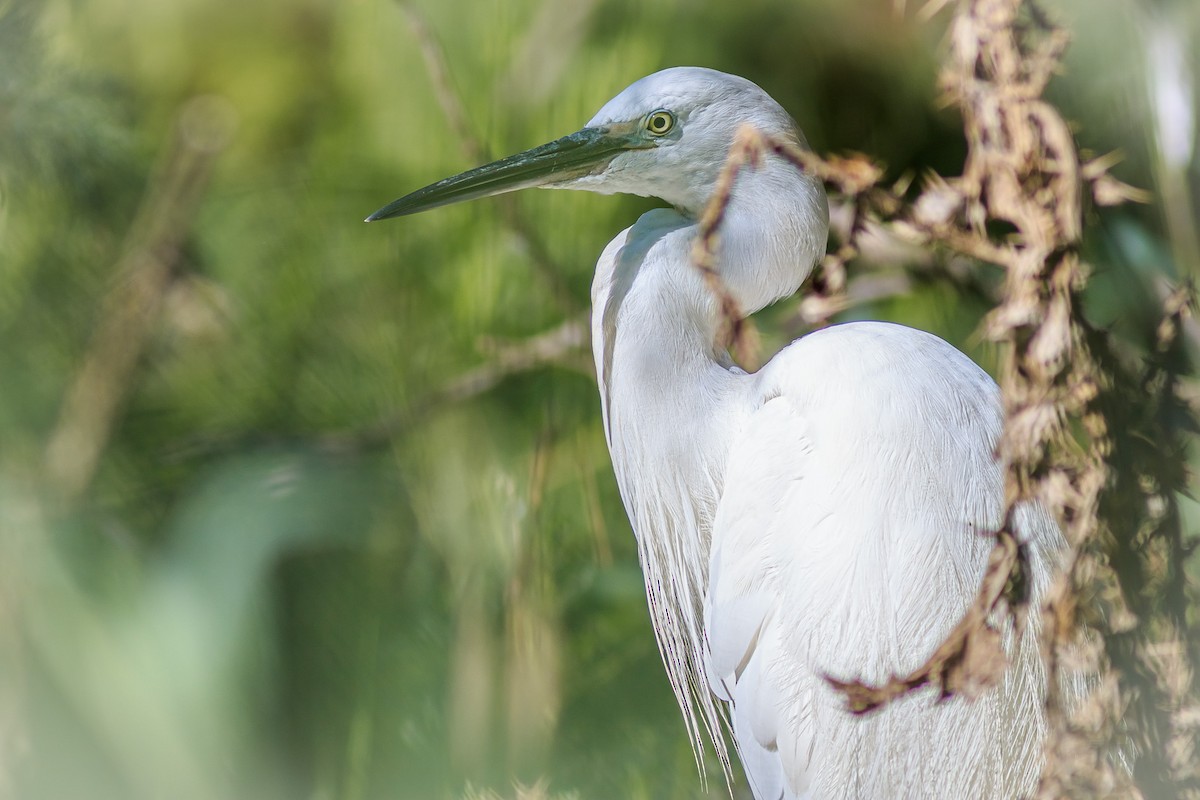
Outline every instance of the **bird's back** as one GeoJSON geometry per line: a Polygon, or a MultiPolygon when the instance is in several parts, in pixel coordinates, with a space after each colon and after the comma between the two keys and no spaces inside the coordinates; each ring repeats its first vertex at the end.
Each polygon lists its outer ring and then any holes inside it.
{"type": "MultiPolygon", "coordinates": [[[[932,689],[904,698],[873,716],[853,717],[822,676],[881,681],[919,666],[961,616],[978,585],[1002,514],[1002,472],[993,455],[1001,420],[996,386],[984,372],[950,345],[930,334],[887,323],[852,323],[813,333],[788,347],[747,383],[748,420],[731,449],[713,531],[706,619],[713,690],[731,700],[739,748],[758,797],[1007,797],[1031,788],[1040,757],[1042,680],[1034,627],[1030,627],[1001,686],[974,702],[958,699],[935,705],[932,689]]],[[[1043,591],[1061,536],[1045,514],[1029,507],[1020,514],[1031,549],[1036,592],[1043,591]]]]}

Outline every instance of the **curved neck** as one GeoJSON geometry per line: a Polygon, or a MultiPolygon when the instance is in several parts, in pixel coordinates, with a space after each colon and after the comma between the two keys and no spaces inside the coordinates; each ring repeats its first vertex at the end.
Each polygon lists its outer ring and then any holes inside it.
{"type": "MultiPolygon", "coordinates": [[[[716,343],[720,319],[718,305],[689,256],[697,229],[695,216],[661,208],[647,213],[610,243],[598,262],[593,288],[593,345],[606,434],[619,487],[638,542],[656,634],[671,683],[695,742],[706,727],[720,752],[723,747],[713,696],[704,690],[703,600],[708,586],[709,531],[723,484],[726,458],[746,403],[741,402],[747,382],[716,343]]],[[[721,230],[717,256],[718,271],[747,314],[796,291],[825,247],[827,205],[822,187],[774,159],[766,159],[759,172],[744,171],[734,188],[721,230]]]]}
{"type": "MultiPolygon", "coordinates": [[[[721,323],[719,305],[690,258],[697,229],[694,212],[658,209],[646,214],[609,244],[598,262],[593,288],[593,343],[607,424],[614,394],[614,361],[625,364],[624,382],[628,392],[639,395],[646,384],[656,387],[657,402],[668,402],[666,395],[691,392],[688,382],[700,379],[709,366],[729,367],[728,357],[716,342],[721,323]],[[623,339],[623,358],[614,358],[619,339],[623,339]]],[[[825,249],[828,226],[827,200],[821,183],[777,156],[769,156],[756,168],[742,170],[732,190],[719,232],[716,258],[718,273],[747,315],[797,291],[825,249]]],[[[655,397],[644,399],[653,406],[655,397]]]]}
{"type": "MultiPolygon", "coordinates": [[[[670,463],[708,475],[718,485],[727,443],[720,430],[730,430],[727,424],[708,425],[737,392],[738,374],[717,338],[722,321],[718,302],[690,258],[698,226],[693,215],[667,208],[650,211],[610,243],[598,261],[593,290],[593,346],[602,398],[606,433],[618,473],[670,468],[670,463]]],[[[733,189],[720,231],[716,257],[718,272],[746,315],[797,291],[825,247],[828,206],[820,183],[798,172],[781,159],[768,157],[757,170],[743,170],[733,189]]]]}
{"type": "Polygon", "coordinates": [[[769,156],[758,168],[746,167],[740,172],[732,191],[719,232],[717,263],[722,278],[739,303],[742,313],[748,315],[796,292],[825,251],[828,228],[828,204],[822,184],[777,156],[769,156]]]}

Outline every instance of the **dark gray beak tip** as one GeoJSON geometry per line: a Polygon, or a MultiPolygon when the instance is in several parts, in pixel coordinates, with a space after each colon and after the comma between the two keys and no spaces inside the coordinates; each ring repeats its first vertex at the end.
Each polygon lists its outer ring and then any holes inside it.
{"type": "Polygon", "coordinates": [[[400,205],[399,201],[394,201],[374,212],[364,219],[364,222],[373,222],[392,217],[402,215],[406,212],[397,209],[400,205]]]}

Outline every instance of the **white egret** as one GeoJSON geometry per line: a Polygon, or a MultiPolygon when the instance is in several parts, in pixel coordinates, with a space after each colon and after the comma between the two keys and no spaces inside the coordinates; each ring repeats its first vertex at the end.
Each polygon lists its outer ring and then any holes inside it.
{"type": "MultiPolygon", "coordinates": [[[[999,685],[974,701],[957,698],[938,704],[932,689],[909,696],[869,716],[853,717],[823,675],[881,681],[917,668],[959,619],[977,589],[1003,508],[1002,469],[993,453],[1002,422],[997,387],[984,371],[944,340],[894,323],[860,322],[832,326],[796,340],[753,375],[736,367],[718,342],[721,311],[690,256],[699,218],[737,130],[744,122],[804,147],[803,137],[787,113],[751,81],[707,69],[673,68],[640,79],[607,103],[582,131],[433,184],[377,210],[368,222],[532,186],[657,196],[673,206],[648,212],[609,243],[598,260],[592,291],[592,334],[605,431],[620,491],[638,542],[652,619],[664,662],[694,744],[707,736],[724,759],[725,715],[754,794],[760,800],[783,798],[1006,798],[1032,790],[1041,764],[1043,675],[1031,624],[1022,642],[1007,641],[1013,665],[999,685]]],[[[821,183],[773,155],[737,177],[720,232],[718,273],[741,307],[751,313],[796,292],[827,246],[828,205],[821,183]]],[[[1043,592],[1062,536],[1045,513],[1025,507],[1019,533],[1029,548],[1034,596],[1043,592]]]]}

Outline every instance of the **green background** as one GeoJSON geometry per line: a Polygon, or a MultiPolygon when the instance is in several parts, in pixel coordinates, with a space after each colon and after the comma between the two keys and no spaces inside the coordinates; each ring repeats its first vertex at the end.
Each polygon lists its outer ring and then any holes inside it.
{"type": "MultiPolygon", "coordinates": [[[[574,131],[626,84],[661,67],[696,63],[755,80],[794,114],[818,152],[862,151],[888,164],[890,175],[955,174],[966,151],[957,115],[938,101],[935,79],[949,13],[925,22],[890,0],[416,2],[409,8],[384,0],[0,0],[0,798],[115,798],[455,798],[487,788],[512,797],[516,781],[583,798],[685,798],[701,794],[691,753],[653,641],[633,539],[612,479],[586,345],[550,363],[470,382],[522,341],[586,314],[592,265],[605,243],[655,201],[561,192],[527,192],[515,201],[522,234],[493,199],[367,226],[360,219],[395,197],[475,164],[441,107],[411,19],[414,12],[441,48],[471,133],[495,157],[574,131]],[[117,375],[114,423],[80,489],[65,484],[46,450],[67,413],[63,399],[126,285],[129,256],[158,224],[177,234],[163,304],[136,345],[135,369],[117,375]],[[212,167],[188,178],[196,202],[173,206],[168,185],[183,151],[212,167]]],[[[1164,48],[1183,42],[1184,107],[1196,111],[1200,13],[1193,4],[1068,0],[1048,4],[1075,39],[1051,92],[1090,155],[1121,151],[1116,176],[1165,199],[1089,212],[1090,319],[1139,347],[1155,322],[1157,292],[1197,270],[1193,206],[1200,180],[1194,158],[1175,163],[1159,144],[1164,129],[1187,133],[1179,118],[1155,114],[1164,48]]],[[[935,281],[914,281],[910,291],[843,315],[897,320],[935,331],[991,365],[974,332],[987,306],[935,281]]],[[[768,350],[803,332],[793,299],[759,317],[768,350]]],[[[705,765],[713,797],[726,793],[718,764],[705,765]]],[[[58,456],[68,471],[88,462],[68,445],[58,456]]]]}

